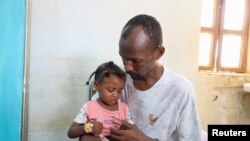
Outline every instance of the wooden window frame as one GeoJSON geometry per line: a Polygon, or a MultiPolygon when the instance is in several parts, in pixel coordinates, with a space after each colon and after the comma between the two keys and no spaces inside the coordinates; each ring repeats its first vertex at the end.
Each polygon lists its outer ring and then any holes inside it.
{"type": "Polygon", "coordinates": [[[216,72],[225,71],[241,73],[245,72],[246,68],[247,61],[247,50],[248,42],[249,22],[250,11],[249,8],[250,0],[245,0],[245,6],[244,17],[243,26],[242,30],[228,30],[223,28],[223,23],[225,12],[225,1],[227,0],[215,0],[214,5],[213,20],[212,27],[201,27],[201,33],[207,33],[211,35],[211,40],[210,53],[209,64],[206,66],[199,66],[199,70],[204,70],[216,72]],[[236,35],[240,36],[242,40],[241,44],[240,57],[239,67],[222,67],[221,65],[222,43],[222,39],[223,35],[236,35]]]}

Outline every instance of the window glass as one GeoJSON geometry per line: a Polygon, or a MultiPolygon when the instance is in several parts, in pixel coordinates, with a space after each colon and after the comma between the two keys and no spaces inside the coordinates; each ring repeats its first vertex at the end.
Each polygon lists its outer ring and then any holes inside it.
{"type": "Polygon", "coordinates": [[[200,33],[200,42],[198,43],[200,43],[199,47],[200,45],[199,52],[199,65],[204,66],[210,65],[209,64],[210,55],[211,39],[211,34],[205,33],[200,33]]]}
{"type": "Polygon", "coordinates": [[[212,27],[213,23],[213,18],[214,4],[214,0],[203,0],[202,3],[202,9],[201,18],[202,16],[201,21],[201,26],[204,27],[212,27]]]}
{"type": "Polygon", "coordinates": [[[240,56],[241,42],[241,38],[240,36],[224,35],[222,41],[223,42],[222,47],[221,62],[221,66],[224,67],[239,67],[240,56]]]}
{"type": "Polygon", "coordinates": [[[226,0],[225,3],[225,14],[224,25],[224,29],[234,29],[241,30],[243,26],[244,10],[245,0],[226,0]]]}

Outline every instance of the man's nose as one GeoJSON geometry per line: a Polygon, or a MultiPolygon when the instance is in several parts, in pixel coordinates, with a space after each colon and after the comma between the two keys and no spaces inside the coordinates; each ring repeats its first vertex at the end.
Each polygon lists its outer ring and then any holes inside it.
{"type": "Polygon", "coordinates": [[[133,70],[133,66],[131,61],[128,61],[124,62],[124,67],[126,72],[134,71],[133,70]]]}

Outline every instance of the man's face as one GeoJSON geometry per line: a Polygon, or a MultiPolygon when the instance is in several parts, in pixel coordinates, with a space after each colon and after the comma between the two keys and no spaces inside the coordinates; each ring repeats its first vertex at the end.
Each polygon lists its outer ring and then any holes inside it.
{"type": "MultiPolygon", "coordinates": [[[[122,59],[126,72],[131,76],[133,80],[145,80],[145,79],[155,65],[156,63],[156,55],[155,50],[152,50],[152,45],[151,47],[150,41],[148,37],[144,32],[143,27],[139,26],[133,29],[129,36],[125,39],[120,38],[120,42],[119,53],[122,59]]],[[[125,27],[124,32],[126,29],[125,27]]]]}

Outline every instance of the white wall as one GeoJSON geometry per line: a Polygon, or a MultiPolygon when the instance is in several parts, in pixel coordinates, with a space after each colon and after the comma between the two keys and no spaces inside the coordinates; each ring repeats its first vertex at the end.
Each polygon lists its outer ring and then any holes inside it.
{"type": "Polygon", "coordinates": [[[29,112],[29,141],[57,141],[68,140],[66,134],[68,129],[80,107],[88,98],[86,82],[89,76],[101,62],[112,60],[116,63],[122,66],[121,60],[118,54],[118,41],[121,30],[127,21],[134,16],[138,14],[149,14],[156,17],[162,25],[164,39],[163,43],[166,48],[166,53],[160,61],[168,67],[181,73],[192,80],[197,71],[198,55],[198,46],[200,7],[200,0],[134,0],[32,0],[31,35],[30,69],[29,112]]]}

